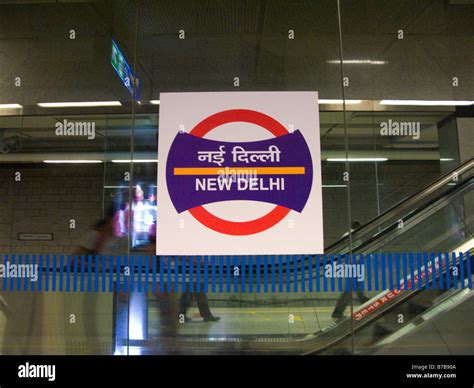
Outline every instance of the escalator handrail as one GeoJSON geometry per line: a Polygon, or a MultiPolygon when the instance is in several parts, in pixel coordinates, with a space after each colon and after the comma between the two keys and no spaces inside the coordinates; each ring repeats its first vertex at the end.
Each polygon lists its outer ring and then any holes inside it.
{"type": "MultiPolygon", "coordinates": [[[[364,231],[366,232],[372,229],[379,227],[389,220],[394,218],[395,215],[409,209],[422,200],[425,199],[431,195],[437,190],[451,182],[452,182],[454,177],[458,177],[472,169],[474,169],[474,158],[472,158],[446,174],[440,177],[418,192],[399,202],[358,229],[350,233],[354,239],[364,231]]],[[[343,243],[349,238],[349,234],[324,249],[326,252],[332,250],[339,245],[347,245],[347,243],[343,243]]]]}
{"type": "MultiPolygon", "coordinates": [[[[408,213],[408,215],[403,217],[403,221],[404,223],[408,222],[419,215],[424,210],[432,206],[436,206],[443,199],[455,197],[459,190],[462,190],[471,186],[474,184],[474,177],[470,177],[462,181],[450,190],[441,194],[438,196],[433,198],[422,207],[408,213]]],[[[399,228],[393,224],[375,233],[369,235],[365,234],[366,238],[354,247],[353,245],[353,253],[359,253],[377,250],[381,247],[380,246],[375,248],[371,245],[376,241],[379,240],[395,230],[399,228]],[[370,250],[366,249],[369,245],[370,250]]],[[[337,251],[337,253],[348,253],[346,248],[346,251],[342,250],[337,251]]],[[[326,254],[334,252],[326,252],[326,254]]],[[[347,249],[347,244],[344,245],[347,249]]]]}
{"type": "MultiPolygon", "coordinates": [[[[355,317],[356,312],[339,323],[339,325],[346,324],[352,320],[354,321],[354,332],[358,331],[369,324],[375,321],[389,311],[391,311],[394,307],[403,303],[419,293],[427,290],[425,285],[430,282],[430,278],[422,278],[421,283],[423,287],[411,288],[412,289],[407,288],[402,294],[390,301],[384,306],[371,314],[360,319],[356,320],[355,317]]],[[[461,265],[463,261],[472,260],[474,259],[474,248],[472,248],[462,254],[462,256],[456,256],[455,266],[461,265]]],[[[435,273],[437,279],[441,276],[446,276],[447,268],[442,265],[439,269],[438,274],[435,273]]],[[[326,347],[333,345],[345,339],[350,333],[345,334],[330,344],[326,344],[326,347]]],[[[387,294],[391,290],[388,288],[379,293],[377,296],[387,294]]],[[[446,288],[442,291],[447,291],[451,289],[458,289],[454,287],[446,288]]],[[[306,354],[312,354],[315,351],[311,351],[306,354]]],[[[363,310],[360,306],[358,311],[363,310]]],[[[465,289],[462,286],[459,290],[465,289]]],[[[316,350],[320,351],[321,349],[316,350]]]]}

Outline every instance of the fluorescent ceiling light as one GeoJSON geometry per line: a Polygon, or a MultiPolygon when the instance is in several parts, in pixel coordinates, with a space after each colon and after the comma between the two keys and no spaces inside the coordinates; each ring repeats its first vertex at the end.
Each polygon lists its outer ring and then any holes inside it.
{"type": "Polygon", "coordinates": [[[18,109],[22,108],[22,105],[14,103],[12,104],[0,104],[0,109],[18,109]]]}
{"type": "Polygon", "coordinates": [[[440,161],[452,161],[455,159],[449,158],[440,158],[440,161]]]}
{"type": "Polygon", "coordinates": [[[347,187],[347,185],[322,185],[323,188],[343,188],[347,187]]]}
{"type": "Polygon", "coordinates": [[[44,108],[53,108],[74,107],[91,107],[114,106],[121,106],[122,104],[118,101],[93,101],[89,102],[56,102],[38,103],[37,105],[44,108]]]}
{"type": "MultiPolygon", "coordinates": [[[[344,61],[343,59],[343,64],[362,64],[377,65],[381,65],[386,64],[389,62],[387,61],[378,60],[362,59],[345,59],[344,61]]],[[[327,63],[332,64],[339,64],[342,62],[339,60],[328,60],[327,63]]]]}
{"type": "MultiPolygon", "coordinates": [[[[343,101],[345,100],[339,99],[320,99],[317,101],[321,104],[343,104],[343,101]]],[[[345,102],[347,104],[358,104],[362,102],[362,100],[350,100],[346,99],[345,102]]]]}
{"type": "Polygon", "coordinates": [[[120,159],[118,160],[111,160],[113,164],[114,163],[132,163],[130,162],[137,163],[156,163],[159,161],[156,159],[132,159],[134,160],[126,159],[120,159]]]}
{"type": "Polygon", "coordinates": [[[55,164],[95,164],[102,163],[102,161],[100,160],[45,160],[42,162],[46,163],[55,164]]]}
{"type": "Polygon", "coordinates": [[[422,106],[464,106],[473,105],[474,101],[462,100],[381,100],[379,105],[400,105],[405,106],[409,105],[422,106]]]}
{"type": "Polygon", "coordinates": [[[326,161],[333,162],[347,162],[345,161],[352,162],[381,162],[386,161],[389,159],[387,158],[347,158],[349,159],[343,158],[327,158],[326,161]]]}
{"type": "Polygon", "coordinates": [[[160,104],[160,100],[150,100],[150,103],[154,105],[159,105],[160,104]]]}

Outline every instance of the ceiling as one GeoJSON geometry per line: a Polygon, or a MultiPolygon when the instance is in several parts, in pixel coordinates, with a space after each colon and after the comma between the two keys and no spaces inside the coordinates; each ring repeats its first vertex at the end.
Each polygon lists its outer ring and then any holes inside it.
{"type": "MultiPolygon", "coordinates": [[[[115,38],[140,78],[140,96],[145,101],[159,98],[159,92],[178,91],[235,90],[233,77],[239,77],[240,85],[237,90],[318,90],[322,98],[342,98],[340,65],[328,61],[340,60],[337,1],[237,0],[160,1],[102,0],[98,1],[9,1],[0,3],[0,103],[18,103],[26,107],[34,107],[37,102],[118,100],[128,104],[130,97],[109,64],[111,37],[115,38]],[[22,87],[15,86],[14,77],[22,77],[22,87]],[[75,40],[69,39],[69,30],[75,30],[75,40]],[[185,39],[178,39],[179,30],[185,31],[185,39]],[[288,39],[288,30],[294,30],[294,39],[288,39]]],[[[474,5],[452,5],[444,0],[359,0],[341,3],[341,28],[344,60],[364,59],[386,62],[382,65],[345,64],[344,72],[351,82],[345,90],[345,98],[370,100],[391,99],[473,99],[474,83],[474,5]],[[460,80],[458,88],[451,85],[453,75],[460,80]],[[397,39],[398,30],[404,30],[404,40],[397,39]]]]}
{"type": "MultiPolygon", "coordinates": [[[[26,1],[0,1],[0,104],[15,103],[23,105],[22,111],[0,110],[0,132],[4,139],[17,138],[17,143],[10,153],[129,151],[132,99],[110,65],[111,36],[115,39],[140,78],[141,106],[137,106],[136,139],[138,152],[153,152],[156,147],[156,131],[159,108],[146,103],[167,91],[318,90],[321,98],[339,99],[343,97],[341,79],[338,12],[336,0],[211,0],[183,1],[174,0],[26,1]],[[54,136],[54,123],[66,117],[95,121],[99,134],[94,141],[72,141],[54,136]],[[38,102],[67,101],[97,101],[116,100],[123,104],[118,108],[48,109],[37,107],[38,102]],[[294,31],[294,39],[288,39],[288,30],[294,31]],[[185,39],[179,39],[179,30],[184,30],[185,39]],[[234,87],[235,76],[239,78],[240,86],[234,87]],[[21,86],[14,85],[17,77],[21,78],[21,86]],[[75,39],[70,39],[71,29],[76,33],[75,39]]],[[[344,60],[367,59],[385,64],[344,64],[344,75],[350,82],[344,89],[344,98],[377,101],[383,99],[413,99],[474,100],[474,5],[442,0],[356,0],[341,3],[341,25],[344,60]],[[459,78],[459,85],[453,88],[452,77],[459,78]],[[398,30],[403,30],[405,39],[397,39],[398,30]]],[[[386,150],[407,150],[406,156],[399,152],[399,158],[413,158],[415,153],[433,156],[438,147],[438,124],[455,109],[449,107],[439,108],[404,107],[394,111],[369,104],[351,107],[346,117],[351,148],[355,150],[372,150],[374,146],[386,150]],[[389,118],[421,122],[422,138],[414,144],[410,139],[374,136],[380,122],[389,118]]],[[[323,150],[337,152],[343,149],[344,130],[342,106],[321,106],[321,133],[323,150]]]]}

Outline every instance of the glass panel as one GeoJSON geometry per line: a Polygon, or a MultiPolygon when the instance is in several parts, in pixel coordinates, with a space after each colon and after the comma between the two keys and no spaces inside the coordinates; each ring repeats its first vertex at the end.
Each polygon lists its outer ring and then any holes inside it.
{"type": "MultiPolygon", "coordinates": [[[[367,221],[417,192],[437,178],[474,156],[472,149],[461,157],[462,143],[472,140],[458,129],[458,117],[468,110],[472,126],[472,109],[463,107],[472,105],[474,79],[466,63],[472,60],[471,20],[474,15],[474,7],[468,3],[436,1],[429,3],[420,1],[382,2],[364,0],[348,3],[341,3],[344,74],[350,80],[345,89],[345,97],[349,100],[360,100],[357,104],[348,104],[350,156],[356,158],[367,157],[369,162],[351,162],[351,220],[363,219],[367,221]]],[[[399,224],[401,229],[399,237],[376,248],[378,252],[431,252],[454,249],[465,240],[464,199],[454,201],[414,226],[401,215],[399,224]]],[[[354,305],[359,304],[359,298],[354,293],[354,305]]]]}
{"type": "MultiPolygon", "coordinates": [[[[128,35],[124,24],[133,30],[134,14],[117,5],[123,2],[38,2],[26,4],[4,4],[0,6],[0,24],[2,28],[2,43],[0,59],[4,79],[0,86],[1,104],[15,104],[10,106],[0,105],[0,141],[2,148],[0,158],[1,194],[1,243],[0,260],[3,265],[29,265],[25,279],[2,279],[0,290],[1,354],[112,354],[120,351],[114,342],[116,334],[114,304],[117,300],[127,304],[126,294],[114,294],[108,282],[115,279],[114,265],[100,255],[127,254],[127,247],[111,237],[113,220],[108,217],[107,185],[109,160],[116,158],[111,152],[125,152],[130,159],[130,95],[110,64],[111,48],[111,31],[125,53],[133,53],[133,36],[128,35]],[[108,134],[120,132],[121,143],[108,134]],[[110,269],[113,276],[102,276],[102,269],[110,269]],[[114,121],[121,118],[120,129],[114,121]]],[[[127,321],[128,308],[124,308],[122,320],[127,321]]]]}
{"type": "MultiPolygon", "coordinates": [[[[367,320],[344,318],[344,313],[361,311],[360,305],[384,291],[364,288],[350,293],[337,290],[349,279],[326,275],[327,265],[349,264],[341,254],[359,254],[418,253],[451,251],[473,239],[472,169],[451,177],[425,194],[413,196],[429,184],[473,157],[473,40],[474,5],[459,1],[306,1],[260,0],[215,2],[137,1],[7,2],[0,7],[2,81],[0,88],[0,265],[27,264],[32,272],[24,279],[0,279],[0,354],[197,354],[246,352],[251,353],[378,353],[383,342],[387,353],[407,351],[393,346],[402,335],[399,331],[421,314],[433,314],[451,301],[463,302],[462,290],[408,292],[367,320]],[[302,91],[318,91],[322,169],[325,255],[229,256],[156,257],[157,184],[158,148],[160,92],[251,91],[302,91]],[[216,264],[217,289],[212,288],[211,263],[216,264]],[[399,314],[405,314],[403,324],[398,324],[399,314]],[[220,267],[224,286],[219,289],[220,267]]],[[[394,261],[374,271],[388,279],[397,269],[394,261]]],[[[454,328],[430,339],[453,341],[454,328]]],[[[347,256],[359,265],[360,256],[347,256]]],[[[460,271],[466,261],[454,264],[460,271]]],[[[183,107],[182,115],[194,107],[183,107]]]]}
{"type": "MultiPolygon", "coordinates": [[[[159,100],[161,92],[176,91],[255,91],[317,90],[321,99],[339,101],[339,105],[330,104],[320,105],[321,135],[323,158],[330,157],[336,148],[342,146],[344,139],[340,136],[343,115],[333,109],[342,109],[339,68],[327,62],[339,56],[337,14],[336,2],[328,1],[317,4],[308,0],[301,3],[250,1],[243,6],[241,2],[228,2],[224,8],[212,3],[208,4],[210,12],[204,12],[200,5],[192,3],[180,3],[176,13],[176,3],[143,1],[140,7],[140,24],[138,56],[144,76],[141,80],[142,92],[142,110],[152,111],[156,110],[147,100],[159,100]],[[184,24],[181,15],[200,15],[186,18],[184,24]]],[[[282,281],[286,281],[286,268],[293,268],[295,259],[299,263],[303,257],[269,256],[186,257],[187,271],[199,265],[203,277],[205,261],[223,262],[225,286],[222,292],[212,292],[211,273],[208,274],[207,293],[196,293],[197,283],[193,284],[194,291],[179,295],[177,325],[172,331],[177,330],[182,352],[208,352],[190,344],[185,339],[191,337],[214,341],[213,346],[225,339],[251,338],[258,336],[285,338],[296,338],[321,330],[331,321],[328,316],[334,303],[331,293],[302,291],[300,285],[294,290],[295,284],[291,282],[291,291],[286,291],[286,285],[279,286],[279,271],[281,259],[282,281]],[[234,267],[245,268],[245,291],[241,285],[241,277],[234,278],[234,267]],[[270,284],[273,264],[276,287],[265,286],[265,277],[270,284]],[[230,273],[231,288],[227,289],[227,268],[230,273]],[[214,317],[220,317],[219,322],[206,322],[214,317]],[[253,277],[250,291],[249,276],[253,277]],[[251,262],[254,270],[248,269],[251,262]]],[[[329,243],[338,239],[347,229],[341,209],[347,202],[341,175],[326,170],[323,165],[323,181],[325,241],[329,243]]],[[[149,342],[133,342],[142,346],[141,351],[155,353],[160,351],[160,320],[167,311],[160,311],[163,307],[160,298],[171,298],[170,294],[149,294],[149,342]]],[[[155,182],[155,174],[150,169],[144,178],[148,182],[155,182]]],[[[136,132],[136,143],[142,141],[147,133],[136,132]]],[[[227,349],[230,344],[222,342],[222,350],[227,349]]],[[[294,272],[287,274],[293,282],[294,272]]],[[[182,107],[184,116],[188,107],[182,107]]],[[[145,142],[151,147],[155,142],[145,142]]]]}

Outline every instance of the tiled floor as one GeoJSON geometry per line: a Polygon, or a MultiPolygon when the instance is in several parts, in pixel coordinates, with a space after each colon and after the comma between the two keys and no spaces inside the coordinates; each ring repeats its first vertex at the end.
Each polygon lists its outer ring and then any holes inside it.
{"type": "MultiPolygon", "coordinates": [[[[260,307],[252,308],[247,307],[243,308],[213,308],[211,313],[222,318],[217,322],[203,322],[196,307],[188,310],[188,317],[192,318],[192,321],[180,324],[180,334],[187,335],[244,335],[248,334],[273,335],[304,335],[321,331],[334,321],[331,317],[332,307],[260,307]]],[[[148,333],[150,337],[158,336],[159,322],[159,310],[155,307],[151,307],[149,311],[148,333]]]]}

